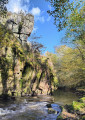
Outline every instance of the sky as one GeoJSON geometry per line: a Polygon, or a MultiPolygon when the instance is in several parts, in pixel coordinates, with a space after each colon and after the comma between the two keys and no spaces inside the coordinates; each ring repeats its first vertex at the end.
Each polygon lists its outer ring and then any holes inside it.
{"type": "Polygon", "coordinates": [[[22,10],[23,12],[30,13],[34,15],[34,27],[32,32],[30,38],[27,39],[29,40],[31,39],[33,35],[40,37],[40,39],[37,39],[36,42],[38,42],[44,45],[45,48],[43,52],[44,54],[47,51],[54,53],[55,52],[54,47],[57,46],[62,45],[61,41],[62,37],[64,37],[65,32],[64,30],[60,32],[59,33],[56,27],[53,23],[54,23],[54,20],[52,16],[49,16],[48,12],[47,14],[47,10],[51,10],[52,9],[49,2],[47,2],[44,0],[9,0],[9,3],[5,6],[7,6],[8,11],[15,12],[17,13],[22,10]]]}

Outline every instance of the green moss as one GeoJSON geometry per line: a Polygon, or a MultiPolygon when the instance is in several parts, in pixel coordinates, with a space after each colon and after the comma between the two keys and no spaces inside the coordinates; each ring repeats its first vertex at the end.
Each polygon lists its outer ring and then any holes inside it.
{"type": "Polygon", "coordinates": [[[27,62],[26,61],[24,68],[22,75],[24,77],[32,71],[32,66],[27,62]]]}
{"type": "Polygon", "coordinates": [[[85,115],[81,117],[83,118],[80,120],[85,120],[85,115]]]}
{"type": "Polygon", "coordinates": [[[78,101],[73,101],[72,107],[73,105],[74,110],[80,110],[80,109],[85,107],[85,104],[84,103],[76,102],[78,101]]]}
{"type": "Polygon", "coordinates": [[[54,76],[53,80],[55,88],[56,87],[58,86],[58,80],[56,76],[54,76]]]}
{"type": "Polygon", "coordinates": [[[27,88],[25,88],[24,93],[27,93],[27,88]]]}
{"type": "Polygon", "coordinates": [[[84,97],[79,100],[84,103],[85,103],[85,97],[84,97]]]}
{"type": "Polygon", "coordinates": [[[58,120],[63,120],[63,117],[62,116],[58,116],[57,119],[58,120]]]}
{"type": "MultiPolygon", "coordinates": [[[[31,89],[30,88],[31,84],[33,84],[33,82],[32,82],[34,75],[36,78],[34,79],[38,78],[37,79],[36,83],[38,87],[40,82],[40,81],[43,77],[43,79],[47,77],[48,75],[50,82],[51,83],[55,83],[50,85],[52,85],[56,86],[58,81],[56,76],[53,71],[53,67],[50,66],[49,64],[50,64],[47,59],[47,58],[43,56],[42,58],[40,55],[40,53],[33,53],[31,50],[30,52],[26,51],[26,48],[24,51],[24,49],[20,43],[14,36],[12,32],[7,30],[6,27],[0,24],[0,50],[2,50],[2,52],[0,54],[1,58],[0,56],[0,64],[1,62],[0,68],[1,66],[0,70],[1,70],[0,80],[2,83],[4,87],[4,89],[5,89],[8,84],[8,80],[12,78],[8,78],[11,77],[12,77],[13,80],[13,77],[16,77],[14,74],[17,68],[17,64],[16,59],[19,60],[18,62],[20,66],[19,68],[23,66],[24,65],[24,69],[20,70],[20,75],[23,75],[19,77],[23,79],[20,79],[19,85],[21,89],[25,90],[25,92],[27,92],[31,93],[31,89]],[[44,71],[43,73],[40,71],[44,71]],[[4,86],[4,82],[6,85],[4,86]],[[25,65],[23,64],[25,63],[25,65]],[[10,70],[11,68],[11,72],[10,70]]],[[[19,22],[19,30],[21,30],[23,22],[23,20],[20,24],[19,22]]],[[[17,77],[16,79],[15,84],[17,83],[17,77]]],[[[18,92],[17,90],[15,91],[18,92]]],[[[17,89],[17,87],[15,88],[17,89]]],[[[33,85],[32,86],[33,88],[33,85]]]]}
{"type": "Polygon", "coordinates": [[[15,40],[14,44],[12,46],[12,50],[15,56],[19,57],[21,61],[23,61],[27,58],[24,57],[26,57],[24,51],[24,50],[21,44],[16,40],[15,40]]]}
{"type": "Polygon", "coordinates": [[[38,80],[40,78],[41,72],[38,72],[37,75],[38,80]]]}
{"type": "Polygon", "coordinates": [[[20,87],[22,90],[23,86],[23,79],[20,79],[20,87]]]}

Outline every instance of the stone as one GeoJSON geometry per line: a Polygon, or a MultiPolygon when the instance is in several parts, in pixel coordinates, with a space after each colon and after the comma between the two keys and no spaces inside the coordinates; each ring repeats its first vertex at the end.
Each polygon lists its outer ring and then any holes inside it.
{"type": "Polygon", "coordinates": [[[29,28],[32,29],[33,24],[34,25],[31,21],[29,24],[29,28]]]}
{"type": "Polygon", "coordinates": [[[12,24],[8,24],[7,27],[8,29],[12,30],[12,24]]]}
{"type": "Polygon", "coordinates": [[[17,13],[19,14],[15,13],[8,12],[6,18],[4,18],[0,17],[0,21],[4,26],[5,24],[10,31],[11,29],[17,39],[22,43],[23,43],[24,46],[24,41],[26,44],[27,41],[28,35],[29,37],[33,29],[34,23],[34,16],[30,14],[25,15],[24,13],[17,13]]]}
{"type": "Polygon", "coordinates": [[[53,108],[48,108],[48,113],[51,114],[57,114],[57,110],[56,112],[53,108]]]}
{"type": "Polygon", "coordinates": [[[13,25],[13,30],[12,28],[13,33],[18,33],[18,25],[13,25]]]}
{"type": "Polygon", "coordinates": [[[26,35],[20,34],[20,38],[23,42],[26,41],[27,41],[28,36],[26,35]]]}
{"type": "Polygon", "coordinates": [[[22,41],[22,44],[25,48],[27,44],[26,45],[27,42],[26,41],[22,41]]]}
{"type": "Polygon", "coordinates": [[[18,38],[19,38],[19,34],[16,34],[15,32],[15,37],[18,38]]]}
{"type": "Polygon", "coordinates": [[[34,18],[31,14],[29,19],[32,23],[34,20],[34,18]]]}
{"type": "Polygon", "coordinates": [[[28,20],[24,20],[24,21],[23,25],[27,27],[29,26],[30,21],[28,20]]]}
{"type": "Polygon", "coordinates": [[[46,104],[47,108],[51,108],[52,107],[51,104],[47,104],[47,106],[46,104]]]}
{"type": "Polygon", "coordinates": [[[26,34],[29,35],[29,30],[31,30],[27,27],[23,26],[22,30],[21,31],[22,34],[26,34]]]}

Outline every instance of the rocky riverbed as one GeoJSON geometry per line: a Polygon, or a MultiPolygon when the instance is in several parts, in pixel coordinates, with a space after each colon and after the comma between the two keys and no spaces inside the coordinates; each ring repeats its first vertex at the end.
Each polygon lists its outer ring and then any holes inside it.
{"type": "Polygon", "coordinates": [[[35,98],[29,97],[21,98],[17,98],[17,100],[13,101],[8,101],[0,102],[0,120],[56,120],[58,115],[60,114],[61,110],[58,104],[53,103],[53,98],[49,96],[40,96],[38,97],[33,97],[35,98]],[[48,105],[49,103],[51,107],[50,108],[46,106],[48,105]]]}

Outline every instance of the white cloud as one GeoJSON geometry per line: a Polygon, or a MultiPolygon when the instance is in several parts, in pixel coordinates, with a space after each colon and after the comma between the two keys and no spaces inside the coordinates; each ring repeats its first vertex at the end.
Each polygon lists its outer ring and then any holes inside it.
{"type": "Polygon", "coordinates": [[[39,17],[35,17],[35,21],[39,21],[43,23],[45,22],[45,20],[44,16],[37,16],[39,17]]]}
{"type": "Polygon", "coordinates": [[[33,9],[29,12],[34,15],[35,19],[35,21],[39,21],[43,23],[45,22],[45,20],[44,16],[40,15],[42,14],[42,12],[39,7],[35,7],[37,8],[31,8],[33,9]]]}
{"type": "Polygon", "coordinates": [[[29,1],[31,0],[25,0],[25,3],[24,0],[15,0],[17,1],[13,0],[9,0],[8,4],[6,6],[8,10],[9,11],[18,13],[19,12],[22,10],[23,12],[27,11],[28,13],[29,7],[29,1]],[[23,3],[24,3],[24,4],[23,5],[23,3]]]}
{"type": "Polygon", "coordinates": [[[32,8],[31,12],[34,16],[38,15],[39,16],[40,15],[41,11],[37,6],[36,8],[32,8]]]}
{"type": "Polygon", "coordinates": [[[35,19],[35,21],[39,21],[43,23],[45,22],[45,19],[43,15],[42,14],[41,16],[42,12],[39,7],[33,7],[30,11],[29,8],[30,4],[30,0],[9,0],[8,4],[6,6],[8,10],[9,11],[17,13],[21,11],[22,9],[23,12],[27,12],[28,13],[29,12],[34,15],[35,19]]]}

